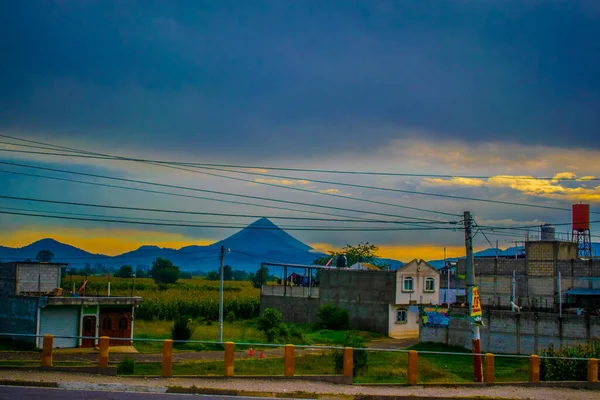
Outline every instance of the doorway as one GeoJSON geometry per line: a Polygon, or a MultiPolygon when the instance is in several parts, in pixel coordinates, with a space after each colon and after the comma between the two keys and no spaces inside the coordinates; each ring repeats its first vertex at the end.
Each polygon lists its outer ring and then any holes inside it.
{"type": "MultiPolygon", "coordinates": [[[[96,316],[84,316],[83,323],[82,336],[87,337],[96,337],[96,316]]],[[[95,339],[82,339],[82,347],[95,347],[95,339]]]]}

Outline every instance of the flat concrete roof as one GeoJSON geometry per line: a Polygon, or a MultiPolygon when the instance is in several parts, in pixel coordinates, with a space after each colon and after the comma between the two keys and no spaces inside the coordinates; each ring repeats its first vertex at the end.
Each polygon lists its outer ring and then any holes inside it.
{"type": "Polygon", "coordinates": [[[85,297],[48,297],[47,304],[45,305],[66,305],[64,306],[73,305],[139,305],[142,301],[142,297],[97,297],[87,296],[85,297]]]}

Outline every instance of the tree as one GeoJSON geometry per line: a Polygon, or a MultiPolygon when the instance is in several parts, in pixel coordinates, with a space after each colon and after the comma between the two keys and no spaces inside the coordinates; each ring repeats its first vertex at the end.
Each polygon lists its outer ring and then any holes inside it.
{"type": "Polygon", "coordinates": [[[350,266],[358,262],[369,263],[374,265],[384,270],[388,265],[379,261],[376,253],[380,249],[375,245],[371,244],[368,242],[362,243],[362,242],[355,246],[348,244],[343,247],[341,251],[329,251],[329,256],[319,257],[313,261],[313,265],[325,265],[333,257],[342,256],[346,256],[347,260],[347,265],[350,266]]]}
{"type": "Polygon", "coordinates": [[[232,272],[232,276],[233,280],[238,281],[244,281],[248,280],[248,274],[246,271],[240,270],[235,270],[232,272]]]}
{"type": "Polygon", "coordinates": [[[220,280],[220,278],[219,273],[218,273],[215,271],[210,271],[207,275],[207,280],[214,281],[220,280]]]}
{"type": "Polygon", "coordinates": [[[179,276],[180,279],[192,279],[192,275],[191,273],[182,271],[179,276]]]}
{"type": "Polygon", "coordinates": [[[269,272],[268,268],[262,266],[257,271],[252,277],[253,286],[256,288],[260,288],[263,284],[267,282],[269,278],[269,272]]]}
{"type": "Polygon", "coordinates": [[[279,332],[280,325],[282,321],[282,314],[278,310],[270,308],[266,308],[263,313],[259,318],[257,322],[257,329],[265,334],[268,342],[273,342],[273,341],[279,332]]]}
{"type": "Polygon", "coordinates": [[[123,278],[131,278],[133,275],[133,270],[132,266],[128,265],[123,265],[120,269],[116,276],[123,278]]]}
{"type": "Polygon", "coordinates": [[[226,264],[223,268],[223,280],[226,281],[230,281],[233,279],[233,275],[231,266],[227,265],[226,264]]]}
{"type": "Polygon", "coordinates": [[[180,271],[178,267],[174,266],[170,260],[158,257],[152,264],[152,268],[150,274],[157,284],[160,283],[167,284],[171,283],[176,283],[179,277],[180,271]]]}
{"type": "Polygon", "coordinates": [[[47,250],[43,250],[39,251],[35,259],[41,262],[51,262],[51,261],[54,256],[54,255],[51,251],[47,250]]]}
{"type": "Polygon", "coordinates": [[[148,276],[144,269],[142,267],[138,266],[136,269],[136,273],[135,274],[137,278],[145,278],[148,276]]]}

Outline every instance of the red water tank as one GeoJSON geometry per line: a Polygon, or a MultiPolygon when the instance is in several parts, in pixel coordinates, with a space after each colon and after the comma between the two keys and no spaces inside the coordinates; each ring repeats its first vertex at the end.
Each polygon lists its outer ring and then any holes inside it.
{"type": "Polygon", "coordinates": [[[577,231],[582,232],[589,229],[589,204],[573,204],[572,209],[572,226],[573,231],[577,231]]]}

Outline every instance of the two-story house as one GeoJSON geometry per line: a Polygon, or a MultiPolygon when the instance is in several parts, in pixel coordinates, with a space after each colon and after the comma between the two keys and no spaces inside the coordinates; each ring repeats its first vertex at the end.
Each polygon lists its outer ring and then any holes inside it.
{"type": "Polygon", "coordinates": [[[395,338],[418,337],[420,320],[420,306],[427,305],[438,305],[440,298],[440,274],[433,266],[422,260],[416,259],[404,265],[396,271],[395,300],[394,304],[389,304],[389,313],[388,317],[389,325],[388,335],[395,338]]]}

